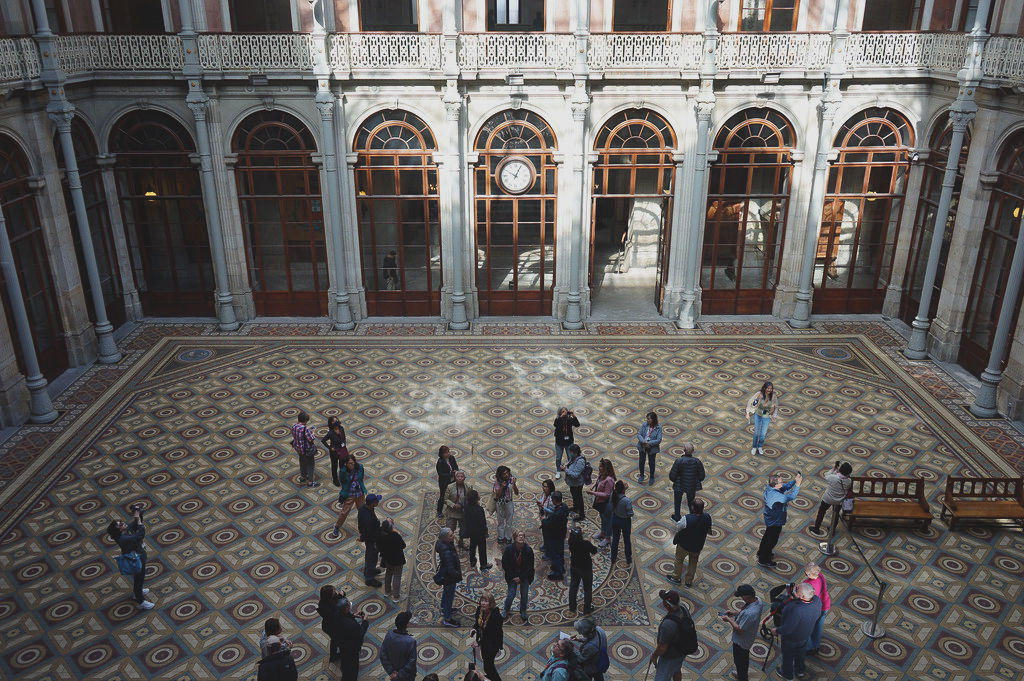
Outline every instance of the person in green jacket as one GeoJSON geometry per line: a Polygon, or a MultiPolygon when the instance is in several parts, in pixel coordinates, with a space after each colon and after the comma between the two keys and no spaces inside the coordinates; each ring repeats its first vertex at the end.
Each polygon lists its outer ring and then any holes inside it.
{"type": "Polygon", "coordinates": [[[354,454],[351,453],[339,475],[340,487],[338,499],[341,508],[330,538],[337,539],[340,535],[340,531],[353,506],[358,509],[363,506],[367,492],[364,481],[365,474],[363,465],[357,462],[354,454]]]}

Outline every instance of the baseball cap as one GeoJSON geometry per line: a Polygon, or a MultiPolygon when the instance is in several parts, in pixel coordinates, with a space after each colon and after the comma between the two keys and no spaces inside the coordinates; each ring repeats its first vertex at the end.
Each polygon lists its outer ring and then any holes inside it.
{"type": "Polygon", "coordinates": [[[370,494],[366,496],[366,503],[379,502],[382,500],[382,496],[378,494],[370,494]]]}
{"type": "Polygon", "coordinates": [[[674,590],[659,590],[659,596],[662,600],[675,606],[678,606],[680,602],[680,594],[674,590]]]}
{"type": "Polygon", "coordinates": [[[734,593],[734,596],[739,597],[748,596],[752,597],[756,595],[755,588],[748,584],[740,584],[734,593]]]}

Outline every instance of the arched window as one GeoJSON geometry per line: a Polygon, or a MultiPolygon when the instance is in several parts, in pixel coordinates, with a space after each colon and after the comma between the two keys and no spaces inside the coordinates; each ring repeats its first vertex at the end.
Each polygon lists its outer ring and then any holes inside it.
{"type": "MultiPolygon", "coordinates": [[[[959,362],[976,374],[980,374],[988,362],[1008,281],[1010,266],[1020,233],[1020,227],[1024,205],[1024,130],[1020,130],[1008,139],[999,152],[998,177],[990,195],[988,210],[982,234],[963,327],[964,332],[959,354],[959,362]]],[[[1011,339],[1024,299],[1023,286],[1015,305],[1015,318],[1011,326],[1011,339]]]]}
{"type": "Polygon", "coordinates": [[[420,316],[440,314],[441,258],[437,169],[432,160],[432,153],[436,148],[434,137],[427,125],[416,115],[402,110],[388,110],[372,114],[358,129],[355,140],[358,162],[355,170],[362,267],[368,313],[374,315],[420,316]]]}
{"type": "Polygon", "coordinates": [[[474,147],[481,157],[474,171],[474,208],[477,256],[477,282],[481,313],[487,315],[533,315],[550,314],[555,270],[556,170],[553,155],[557,143],[549,125],[534,113],[520,109],[503,111],[488,119],[477,135],[474,147]]]}
{"type": "MultiPolygon", "coordinates": [[[[951,137],[953,133],[952,124],[947,112],[937,121],[930,139],[928,160],[924,163],[921,186],[904,280],[900,311],[901,318],[909,324],[916,317],[922,294],[923,285],[934,228],[945,168],[949,158],[951,137]]],[[[928,314],[929,320],[935,316],[943,283],[948,252],[953,230],[962,182],[970,144],[970,135],[968,131],[961,149],[949,215],[944,227],[942,248],[928,314]]]]}
{"type": "MultiPolygon", "coordinates": [[[[80,117],[72,119],[71,132],[91,234],[107,318],[115,328],[123,324],[126,318],[122,284],[102,178],[102,172],[97,162],[97,149],[92,133],[80,117]]],[[[77,226],[74,206],[65,175],[62,183],[78,267],[90,319],[96,319],[90,283],[85,264],[81,240],[77,226]]],[[[59,133],[54,134],[54,147],[59,167],[64,170],[65,164],[59,133]]]]}
{"type": "Polygon", "coordinates": [[[886,288],[890,280],[895,245],[898,235],[909,163],[909,154],[914,142],[911,127],[902,115],[891,109],[873,107],[855,114],[840,128],[834,143],[839,157],[830,169],[816,255],[818,263],[815,275],[816,290],[812,309],[819,313],[881,313],[886,288]]]}
{"type": "MultiPolygon", "coordinates": [[[[44,377],[52,380],[69,366],[64,338],[64,332],[49,264],[48,253],[36,201],[35,192],[29,184],[31,173],[26,155],[19,145],[8,136],[0,135],[0,209],[2,209],[39,364],[44,377]]],[[[15,352],[20,370],[26,374],[22,349],[17,341],[16,328],[5,283],[0,278],[0,289],[11,335],[15,340],[15,352]]]]}
{"type": "Polygon", "coordinates": [[[599,306],[625,296],[638,301],[649,300],[661,310],[667,266],[669,224],[671,220],[674,167],[672,155],[677,143],[672,128],[661,115],[646,109],[628,109],[613,115],[599,130],[595,140],[598,156],[593,172],[591,219],[590,284],[594,289],[594,305],[599,306]]]}
{"type": "Polygon", "coordinates": [[[260,111],[245,118],[234,132],[231,149],[237,154],[236,175],[240,208],[246,244],[249,275],[257,314],[276,316],[319,316],[327,314],[327,290],[329,286],[319,171],[311,158],[317,147],[308,128],[294,116],[282,111],[260,111]]]}
{"type": "Polygon", "coordinates": [[[213,296],[214,282],[199,174],[190,156],[195,152],[194,142],[182,125],[166,114],[155,111],[134,111],[121,118],[111,132],[110,148],[116,155],[116,173],[119,197],[136,281],[144,314],[156,316],[209,315],[214,313],[213,296]]]}
{"type": "Polygon", "coordinates": [[[722,127],[714,140],[718,157],[711,167],[702,256],[701,284],[702,288],[702,312],[709,314],[770,314],[780,271],[791,185],[792,165],[791,153],[796,141],[792,127],[784,116],[769,108],[750,108],[735,114],[722,127]]]}

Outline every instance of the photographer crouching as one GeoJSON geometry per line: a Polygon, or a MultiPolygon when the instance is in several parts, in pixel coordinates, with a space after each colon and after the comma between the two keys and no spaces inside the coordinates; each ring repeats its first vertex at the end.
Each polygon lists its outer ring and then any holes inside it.
{"type": "Polygon", "coordinates": [[[144,504],[136,503],[129,508],[133,513],[133,519],[130,525],[121,520],[115,520],[110,523],[107,529],[107,534],[120,546],[121,554],[117,560],[119,569],[122,574],[133,577],[133,596],[141,609],[148,610],[154,607],[154,603],[145,599],[150,590],[143,587],[147,555],[143,542],[145,535],[145,528],[143,522],[144,504]]]}

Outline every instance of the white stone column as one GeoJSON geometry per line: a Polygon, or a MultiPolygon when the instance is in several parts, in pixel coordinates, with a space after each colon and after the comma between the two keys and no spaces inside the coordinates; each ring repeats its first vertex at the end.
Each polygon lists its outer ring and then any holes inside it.
{"type": "Polygon", "coordinates": [[[700,256],[702,248],[702,238],[708,190],[709,136],[710,124],[716,101],[713,91],[709,88],[699,95],[695,107],[697,126],[692,173],[692,183],[689,208],[686,214],[686,225],[684,242],[682,246],[684,255],[683,266],[681,303],[676,325],[682,329],[694,329],[699,316],[700,256]]]}
{"type": "Polygon", "coordinates": [[[571,103],[574,136],[570,141],[570,150],[567,157],[572,170],[572,186],[576,197],[576,210],[572,211],[570,230],[568,267],[569,272],[565,314],[562,324],[565,329],[576,330],[583,328],[581,301],[581,253],[584,243],[589,244],[589,239],[582,238],[586,227],[581,220],[587,212],[585,206],[589,203],[588,180],[585,174],[586,165],[586,155],[587,123],[590,101],[583,81],[577,81],[571,103]]]}
{"type": "Polygon", "coordinates": [[[135,279],[129,247],[119,200],[119,194],[114,169],[116,158],[113,154],[101,154],[96,157],[96,162],[100,169],[102,186],[109,220],[120,279],[122,284],[123,300],[127,319],[134,321],[141,319],[143,314],[135,279]]]}
{"type": "MultiPolygon", "coordinates": [[[[793,149],[788,156],[791,163],[789,193],[785,218],[786,222],[784,238],[781,244],[781,260],[779,277],[776,283],[775,294],[772,307],[773,315],[782,318],[786,318],[791,315],[796,295],[802,252],[791,245],[801,243],[803,232],[807,227],[806,221],[807,215],[802,209],[807,192],[803,181],[806,168],[804,162],[806,157],[803,149],[793,149]]],[[[798,139],[805,137],[798,134],[798,139]]]]}
{"type": "Polygon", "coordinates": [[[351,330],[355,326],[351,313],[349,297],[346,284],[344,244],[342,234],[341,182],[338,172],[334,118],[336,104],[334,95],[328,90],[326,81],[322,81],[316,97],[316,102],[321,117],[323,170],[322,194],[326,193],[327,205],[329,211],[325,213],[325,231],[332,254],[334,276],[331,283],[334,298],[333,302],[334,328],[338,330],[351,330]]]}
{"type": "Polygon", "coordinates": [[[113,327],[108,318],[103,293],[93,240],[84,198],[79,170],[71,133],[71,125],[74,115],[74,108],[63,96],[55,97],[51,92],[51,103],[48,109],[50,117],[56,125],[64,158],[66,180],[74,211],[86,273],[89,282],[96,322],[94,327],[98,343],[98,359],[101,363],[110,364],[120,361],[121,355],[113,338],[113,327]]]}
{"type": "Polygon", "coordinates": [[[908,272],[908,258],[915,228],[918,212],[921,208],[920,201],[921,190],[926,169],[926,162],[930,154],[929,150],[918,148],[911,152],[902,212],[900,216],[900,228],[894,248],[891,271],[887,285],[882,310],[883,315],[894,318],[898,317],[904,290],[904,285],[908,272]]]}
{"type": "Polygon", "coordinates": [[[41,372],[34,344],[32,331],[27,312],[8,234],[5,217],[0,209],[0,266],[5,283],[18,338],[26,371],[26,386],[29,392],[30,400],[29,420],[34,423],[50,423],[58,417],[48,393],[48,382],[41,372]]]}
{"type": "Polygon", "coordinates": [[[666,266],[667,273],[662,313],[665,317],[678,318],[684,279],[686,232],[686,211],[689,210],[688,197],[692,197],[692,173],[686,172],[687,166],[686,156],[682,151],[673,153],[674,171],[672,213],[670,224],[669,253],[666,266]]]}

